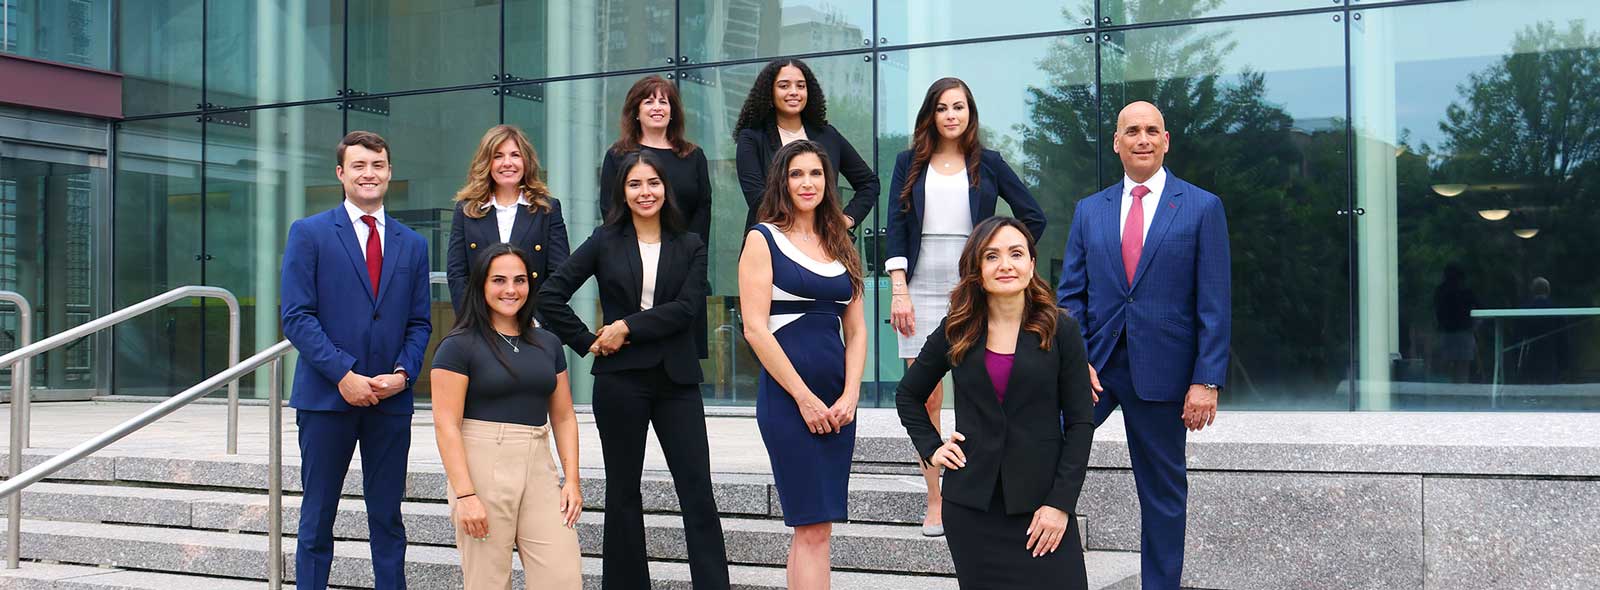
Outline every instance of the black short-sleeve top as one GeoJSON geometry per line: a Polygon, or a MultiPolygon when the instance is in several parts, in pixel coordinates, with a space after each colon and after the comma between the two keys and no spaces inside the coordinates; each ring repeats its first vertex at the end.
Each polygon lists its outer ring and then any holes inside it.
{"type": "Polygon", "coordinates": [[[561,342],[554,334],[542,329],[534,328],[533,338],[538,345],[528,343],[516,337],[495,336],[492,342],[475,333],[451,334],[441,341],[434,355],[433,368],[451,371],[469,377],[463,417],[467,419],[538,426],[547,424],[549,399],[555,389],[558,375],[567,369],[561,342]],[[502,364],[495,354],[495,347],[503,354],[507,364],[502,364]]]}

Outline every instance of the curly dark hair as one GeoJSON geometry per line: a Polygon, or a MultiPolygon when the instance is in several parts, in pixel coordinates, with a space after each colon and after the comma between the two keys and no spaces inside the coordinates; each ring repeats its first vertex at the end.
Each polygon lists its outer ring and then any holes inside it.
{"type": "Polygon", "coordinates": [[[786,66],[793,66],[800,70],[806,82],[807,94],[806,104],[801,113],[803,123],[814,126],[826,125],[826,101],[822,87],[810,68],[804,62],[797,59],[777,59],[768,63],[757,76],[744,102],[733,130],[735,140],[743,129],[765,128],[776,124],[775,106],[773,100],[773,88],[779,71],[786,66]]]}

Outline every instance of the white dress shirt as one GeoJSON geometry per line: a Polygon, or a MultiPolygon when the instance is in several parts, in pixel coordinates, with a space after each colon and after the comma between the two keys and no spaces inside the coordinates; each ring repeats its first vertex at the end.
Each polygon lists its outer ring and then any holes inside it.
{"type": "MultiPolygon", "coordinates": [[[[342,202],[346,211],[355,230],[358,248],[365,260],[369,229],[367,225],[360,217],[369,215],[352,203],[348,198],[342,202]]],[[[386,218],[383,207],[381,206],[371,214],[376,220],[375,224],[379,231],[380,251],[386,251],[386,218]]]]}
{"type": "Polygon", "coordinates": [[[497,199],[491,198],[480,206],[480,210],[486,210],[493,207],[496,215],[497,227],[500,242],[509,243],[511,239],[511,234],[516,216],[516,212],[519,207],[527,207],[530,203],[521,194],[513,205],[506,206],[499,205],[497,199]]]}
{"type": "Polygon", "coordinates": [[[639,241],[638,245],[642,264],[642,277],[640,311],[649,310],[653,307],[661,246],[661,242],[651,243],[639,241]]]}
{"type": "Polygon", "coordinates": [[[1141,236],[1141,243],[1147,241],[1148,235],[1153,219],[1158,208],[1167,178],[1167,174],[1163,166],[1145,183],[1136,183],[1130,178],[1124,175],[1118,227],[1119,234],[1126,225],[1128,216],[1133,200],[1131,193],[1133,187],[1140,184],[1148,188],[1151,192],[1142,197],[1143,225],[1143,232],[1141,236]]]}

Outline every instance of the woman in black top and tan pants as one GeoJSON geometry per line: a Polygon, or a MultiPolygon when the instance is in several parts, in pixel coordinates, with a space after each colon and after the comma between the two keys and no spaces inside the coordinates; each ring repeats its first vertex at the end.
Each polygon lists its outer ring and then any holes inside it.
{"type": "Polygon", "coordinates": [[[933,332],[897,387],[895,407],[924,464],[946,468],[943,490],[945,532],[961,588],[1080,589],[1088,587],[1082,551],[1077,539],[1075,507],[1084,482],[1093,432],[1091,391],[1084,343],[1075,320],[1057,310],[1053,290],[1034,274],[1035,244],[1024,225],[1012,217],[994,217],[976,225],[959,258],[960,280],[952,293],[949,314],[933,332]],[[941,440],[923,404],[947,371],[955,376],[955,429],[948,441],[941,440]]]}
{"type": "Polygon", "coordinates": [[[510,588],[512,547],[521,559],[528,579],[540,581],[541,587],[574,590],[582,587],[581,560],[575,527],[582,506],[578,469],[578,434],[565,363],[558,338],[532,325],[531,278],[525,253],[506,243],[484,247],[470,276],[455,328],[437,347],[431,372],[436,439],[448,480],[448,495],[462,561],[463,587],[470,590],[510,588]],[[553,430],[565,482],[559,480],[550,456],[550,435],[553,430]]]}
{"type": "Polygon", "coordinates": [[[670,469],[682,511],[693,588],[726,590],[729,586],[726,553],[710,479],[709,452],[700,386],[702,375],[691,326],[706,303],[706,246],[696,234],[685,231],[669,184],[662,178],[660,161],[650,152],[633,152],[622,158],[607,218],[540,290],[539,305],[547,326],[578,354],[595,354],[593,410],[606,466],[606,512],[604,538],[603,588],[634,590],[650,588],[640,487],[647,434],[653,425],[670,469]],[[571,295],[593,276],[597,282],[604,325],[593,333],[568,305],[571,295]]]}

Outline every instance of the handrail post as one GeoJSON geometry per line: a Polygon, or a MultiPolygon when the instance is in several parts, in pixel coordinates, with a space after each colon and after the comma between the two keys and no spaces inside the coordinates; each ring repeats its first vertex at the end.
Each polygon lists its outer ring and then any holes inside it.
{"type": "Polygon", "coordinates": [[[268,455],[268,535],[269,539],[268,558],[268,589],[280,590],[282,586],[282,574],[284,567],[282,549],[282,422],[281,392],[283,377],[283,355],[272,360],[269,371],[267,396],[269,428],[268,455]]]}
{"type": "MultiPolygon", "coordinates": [[[[8,453],[9,475],[14,476],[22,471],[22,450],[29,444],[28,427],[28,407],[31,400],[31,380],[28,374],[31,362],[27,360],[11,363],[12,375],[10,418],[10,436],[8,453]]],[[[22,505],[20,491],[8,498],[6,568],[17,569],[20,565],[20,532],[22,505]]],[[[20,294],[12,291],[0,291],[0,301],[8,301],[17,307],[19,315],[18,349],[26,347],[31,343],[32,332],[31,327],[32,312],[28,300],[20,294]]]]}
{"type": "MultiPolygon", "coordinates": [[[[237,301],[230,292],[224,291],[227,296],[223,298],[228,307],[229,315],[229,333],[228,366],[233,367],[239,363],[240,345],[240,325],[241,321],[239,305],[237,301]]],[[[228,406],[226,444],[226,454],[231,455],[237,454],[239,401],[238,386],[238,379],[228,383],[228,406]]]]}

